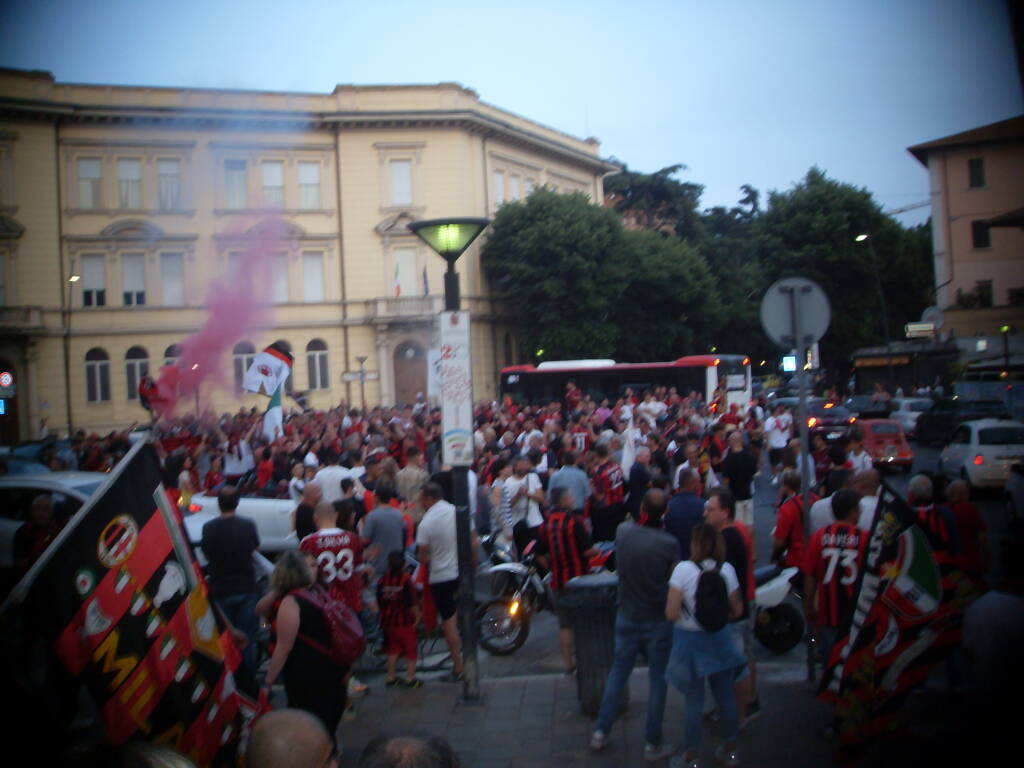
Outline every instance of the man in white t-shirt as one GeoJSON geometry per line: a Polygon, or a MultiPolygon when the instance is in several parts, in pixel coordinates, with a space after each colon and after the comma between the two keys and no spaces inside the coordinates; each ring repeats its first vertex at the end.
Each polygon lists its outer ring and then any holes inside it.
{"type": "Polygon", "coordinates": [[[317,472],[314,482],[321,486],[323,501],[332,503],[342,499],[341,480],[349,476],[349,472],[346,468],[339,466],[339,458],[333,449],[329,449],[325,458],[326,465],[317,472]]]}
{"type": "Polygon", "coordinates": [[[769,462],[775,475],[782,461],[782,452],[786,447],[791,434],[792,418],[783,405],[775,406],[774,413],[765,422],[764,431],[768,442],[769,452],[769,462]]]}
{"type": "Polygon", "coordinates": [[[815,502],[810,508],[810,525],[812,533],[836,522],[832,506],[833,497],[838,490],[852,488],[853,482],[853,473],[847,469],[834,469],[829,471],[825,481],[826,489],[829,495],[815,502]]]}
{"type": "Polygon", "coordinates": [[[854,472],[866,471],[873,468],[873,461],[871,455],[864,450],[862,434],[855,430],[850,435],[847,453],[847,458],[851,463],[851,467],[854,472]]]}
{"type": "MultiPolygon", "coordinates": [[[[459,571],[455,506],[443,499],[441,486],[434,482],[428,482],[420,491],[419,499],[420,507],[426,511],[417,531],[416,539],[419,562],[429,567],[429,585],[441,622],[442,629],[453,664],[453,670],[445,679],[451,682],[461,681],[463,676],[460,639],[456,620],[459,571]]],[[[477,532],[471,527],[470,534],[474,570],[476,566],[477,532]]]]}
{"type": "Polygon", "coordinates": [[[532,465],[528,457],[522,456],[515,460],[513,474],[504,483],[509,494],[511,505],[511,515],[514,539],[517,548],[521,553],[528,543],[536,537],[536,531],[544,521],[539,506],[545,501],[545,495],[540,478],[532,469],[532,465]]]}
{"type": "Polygon", "coordinates": [[[856,527],[866,532],[870,531],[875,517],[878,500],[878,494],[880,486],[880,478],[878,470],[872,468],[858,472],[854,475],[852,487],[862,496],[859,502],[860,512],[856,527]]]}

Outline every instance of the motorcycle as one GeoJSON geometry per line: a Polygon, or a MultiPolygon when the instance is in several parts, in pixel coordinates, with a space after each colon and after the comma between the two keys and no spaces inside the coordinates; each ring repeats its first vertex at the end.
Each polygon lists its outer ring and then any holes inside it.
{"type": "Polygon", "coordinates": [[[554,605],[550,589],[550,575],[541,575],[531,543],[526,549],[522,561],[499,564],[490,569],[492,574],[503,574],[508,577],[507,584],[513,585],[509,594],[504,593],[483,603],[477,610],[476,618],[479,643],[490,653],[496,655],[509,655],[524,644],[529,634],[532,614],[554,605]]]}
{"type": "MultiPolygon", "coordinates": [[[[526,548],[521,562],[503,562],[490,568],[492,592],[496,596],[482,604],[477,611],[478,637],[482,646],[494,655],[509,655],[523,645],[528,637],[532,615],[542,610],[553,608],[554,602],[550,586],[550,575],[538,566],[534,552],[535,542],[531,542],[526,548]],[[497,584],[501,590],[494,590],[497,584]]],[[[610,541],[597,544],[598,552],[588,561],[589,573],[596,573],[612,569],[614,565],[614,546],[610,541]]]]}
{"type": "Polygon", "coordinates": [[[516,562],[514,550],[510,544],[504,543],[494,534],[488,534],[480,538],[480,545],[490,561],[490,565],[482,564],[480,570],[490,576],[490,590],[492,595],[498,595],[507,594],[513,591],[514,583],[513,575],[507,570],[496,568],[500,566],[516,562]]]}
{"type": "Polygon", "coordinates": [[[778,654],[785,653],[797,645],[804,636],[805,628],[804,617],[799,609],[785,600],[792,587],[791,580],[799,571],[794,567],[783,568],[775,565],[755,569],[755,612],[754,635],[769,651],[778,654]]]}

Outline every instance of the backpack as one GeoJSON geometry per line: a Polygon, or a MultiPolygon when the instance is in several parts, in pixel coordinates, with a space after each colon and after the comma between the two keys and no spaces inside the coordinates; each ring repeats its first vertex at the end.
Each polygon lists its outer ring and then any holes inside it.
{"type": "Polygon", "coordinates": [[[362,626],[356,613],[341,600],[332,599],[322,590],[301,589],[293,594],[320,610],[327,626],[331,645],[327,647],[300,632],[298,637],[309,646],[328,657],[338,666],[347,668],[352,666],[362,653],[365,647],[365,639],[362,626]]]}
{"type": "Polygon", "coordinates": [[[720,572],[720,563],[712,569],[705,569],[698,563],[701,571],[696,588],[694,616],[700,626],[707,632],[716,632],[725,627],[728,621],[730,609],[725,581],[720,572]]]}

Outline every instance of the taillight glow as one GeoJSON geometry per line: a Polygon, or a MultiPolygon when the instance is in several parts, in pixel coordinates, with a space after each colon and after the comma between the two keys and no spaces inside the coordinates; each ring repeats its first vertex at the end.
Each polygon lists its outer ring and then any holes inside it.
{"type": "Polygon", "coordinates": [[[982,466],[984,463],[984,459],[983,455],[979,454],[974,457],[973,462],[975,466],[982,466]]]}
{"type": "Polygon", "coordinates": [[[808,427],[814,427],[817,423],[818,420],[814,417],[812,417],[808,419],[808,427]]]}
{"type": "Polygon", "coordinates": [[[856,417],[851,417],[848,419],[848,423],[852,424],[856,422],[856,417]]]}
{"type": "Polygon", "coordinates": [[[744,357],[742,363],[744,365],[748,365],[750,361],[749,357],[744,357]]]}
{"type": "Polygon", "coordinates": [[[202,507],[198,505],[194,504],[189,504],[187,511],[191,514],[196,513],[202,511],[202,507]]]}

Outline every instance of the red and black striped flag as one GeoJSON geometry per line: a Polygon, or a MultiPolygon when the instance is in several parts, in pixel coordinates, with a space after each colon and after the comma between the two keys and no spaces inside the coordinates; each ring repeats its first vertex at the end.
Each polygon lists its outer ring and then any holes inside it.
{"type": "Polygon", "coordinates": [[[954,542],[940,530],[933,530],[935,520],[945,519],[942,510],[928,514],[934,508],[914,509],[885,486],[870,533],[859,582],[854,592],[854,610],[846,619],[843,637],[836,643],[824,673],[818,695],[835,703],[841,744],[850,745],[865,742],[896,727],[895,715],[907,694],[916,686],[924,682],[930,671],[960,642],[963,613],[974,589],[959,567],[954,542]]]}
{"type": "Polygon", "coordinates": [[[79,510],[13,591],[4,606],[5,631],[13,621],[65,670],[64,678],[81,683],[91,696],[102,721],[106,741],[114,746],[136,738],[172,747],[200,766],[233,762],[241,734],[255,710],[254,702],[236,688],[234,673],[240,660],[235,645],[209,600],[206,585],[178,517],[161,486],[160,465],[151,445],[139,442],[118,465],[98,492],[79,510]]]}

